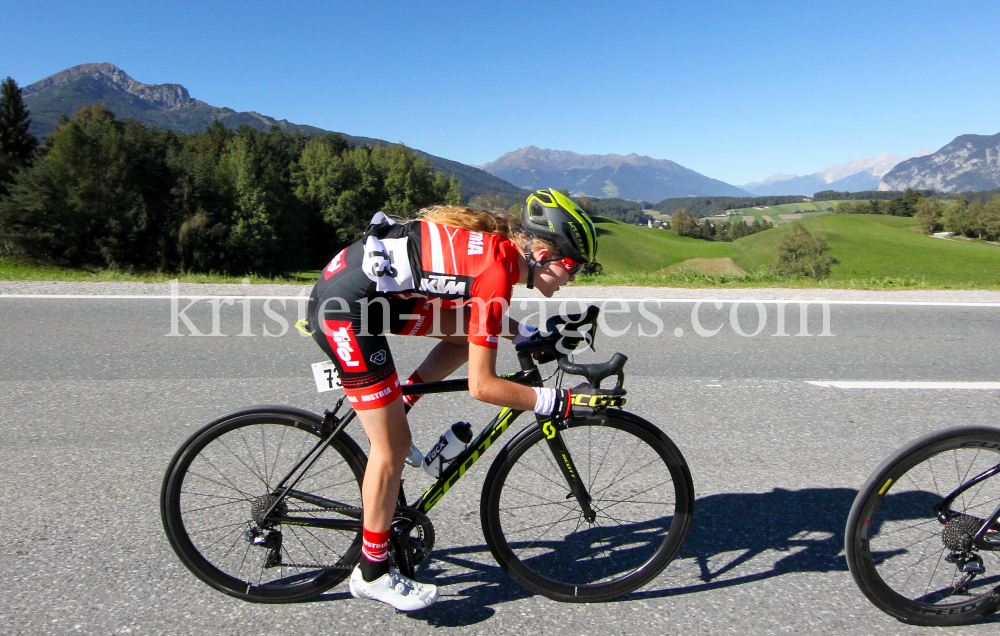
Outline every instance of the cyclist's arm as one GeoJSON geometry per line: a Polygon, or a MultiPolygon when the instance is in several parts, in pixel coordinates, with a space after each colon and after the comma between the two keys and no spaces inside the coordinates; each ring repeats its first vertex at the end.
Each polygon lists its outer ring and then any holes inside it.
{"type": "Polygon", "coordinates": [[[533,388],[522,385],[497,377],[496,372],[496,349],[470,343],[468,364],[470,396],[478,400],[499,406],[504,406],[525,411],[532,411],[535,407],[538,395],[533,388]]]}
{"type": "Polygon", "coordinates": [[[524,326],[527,328],[522,328],[522,324],[512,318],[505,316],[506,325],[500,337],[513,341],[522,330],[525,335],[530,335],[530,333],[536,330],[534,327],[524,326]]]}

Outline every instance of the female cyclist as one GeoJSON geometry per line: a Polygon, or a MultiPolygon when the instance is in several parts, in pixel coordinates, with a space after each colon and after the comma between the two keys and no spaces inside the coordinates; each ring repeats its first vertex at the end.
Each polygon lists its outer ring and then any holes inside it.
{"type": "Polygon", "coordinates": [[[362,559],[350,578],[350,591],[356,597],[382,601],[404,611],[426,608],[438,599],[437,586],[415,582],[388,567],[389,534],[403,468],[412,442],[406,412],[420,396],[403,397],[385,333],[431,336],[440,340],[406,383],[441,381],[467,361],[471,397],[488,403],[547,415],[571,413],[570,391],[522,386],[496,376],[496,348],[501,335],[519,342],[528,339],[535,330],[505,316],[514,284],[527,284],[549,298],[595,256],[597,243],[594,223],[580,207],[555,189],[531,193],[523,209],[520,228],[512,228],[507,215],[453,206],[436,206],[421,211],[417,220],[399,224],[378,213],[362,239],[341,251],[323,271],[309,299],[308,318],[316,341],[334,363],[346,394],[371,442],[362,489],[364,515],[362,559]]]}

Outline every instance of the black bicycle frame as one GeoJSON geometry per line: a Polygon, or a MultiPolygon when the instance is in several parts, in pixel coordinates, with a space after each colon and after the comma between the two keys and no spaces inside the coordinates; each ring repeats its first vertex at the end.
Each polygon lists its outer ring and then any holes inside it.
{"type": "MultiPolygon", "coordinates": [[[[279,483],[275,490],[281,493],[265,515],[266,526],[283,524],[342,530],[360,530],[362,509],[293,489],[297,483],[328,446],[334,435],[338,434],[354,416],[353,413],[334,423],[332,434],[318,443],[279,483]],[[285,496],[342,514],[347,519],[282,516],[272,514],[285,496]],[[283,486],[315,451],[316,455],[288,487],[283,486]]],[[[426,514],[485,453],[523,411],[504,407],[493,419],[488,426],[475,437],[461,454],[449,463],[433,485],[412,504],[412,508],[426,514]]],[[[536,421],[541,428],[555,460],[567,481],[568,488],[580,505],[585,517],[591,522],[596,515],[590,505],[590,497],[585,484],[579,477],[570,454],[563,441],[560,432],[564,426],[553,424],[552,418],[536,415],[536,421]]],[[[419,395],[468,391],[468,378],[434,382],[409,384],[401,386],[403,395],[419,395]]],[[[518,353],[522,371],[500,377],[529,386],[542,386],[542,380],[538,367],[530,354],[518,353]]],[[[406,506],[405,495],[400,487],[399,505],[406,506]]]]}
{"type": "MultiPolygon", "coordinates": [[[[974,537],[973,544],[980,549],[991,550],[1000,550],[1000,506],[998,506],[982,525],[974,537]]],[[[1000,463],[967,481],[945,498],[938,507],[937,511],[939,519],[946,524],[952,516],[950,506],[961,494],[980,483],[1000,473],[1000,463]]]]}

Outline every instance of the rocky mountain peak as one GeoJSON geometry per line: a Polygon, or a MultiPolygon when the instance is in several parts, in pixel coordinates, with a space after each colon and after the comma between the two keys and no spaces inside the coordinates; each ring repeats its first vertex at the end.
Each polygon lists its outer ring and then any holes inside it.
{"type": "Polygon", "coordinates": [[[897,165],[883,177],[879,186],[879,190],[932,189],[941,192],[960,192],[990,190],[1000,186],[1000,133],[993,135],[962,135],[932,154],[909,159],[897,165]]]}
{"type": "Polygon", "coordinates": [[[177,84],[152,85],[140,83],[111,63],[96,63],[79,65],[62,71],[28,86],[23,89],[23,96],[27,97],[44,90],[68,83],[83,76],[90,77],[121,92],[133,95],[155,107],[170,110],[194,103],[186,88],[177,84]]]}
{"type": "Polygon", "coordinates": [[[660,160],[634,153],[628,155],[608,154],[581,154],[570,151],[543,149],[533,146],[529,146],[504,154],[495,161],[484,164],[483,169],[489,172],[517,169],[547,169],[568,170],[581,168],[618,167],[627,164],[635,166],[651,166],[669,169],[677,165],[669,160],[660,160]]]}

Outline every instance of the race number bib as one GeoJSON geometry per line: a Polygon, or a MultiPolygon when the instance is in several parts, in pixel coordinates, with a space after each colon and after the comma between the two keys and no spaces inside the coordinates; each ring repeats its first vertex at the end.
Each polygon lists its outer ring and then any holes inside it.
{"type": "Polygon", "coordinates": [[[362,269],[368,278],[375,283],[377,292],[400,292],[414,289],[413,273],[410,266],[409,242],[408,238],[376,238],[380,227],[386,228],[399,225],[380,211],[371,219],[365,241],[362,269]]]}
{"type": "Polygon", "coordinates": [[[408,291],[414,289],[413,274],[410,266],[409,251],[409,242],[408,238],[378,239],[373,236],[368,236],[364,246],[364,257],[362,265],[363,270],[367,277],[375,283],[378,292],[393,292],[408,291]]]}
{"type": "Polygon", "coordinates": [[[311,367],[316,385],[317,391],[321,393],[336,390],[343,389],[340,380],[333,362],[328,360],[324,362],[312,363],[311,367]]]}

